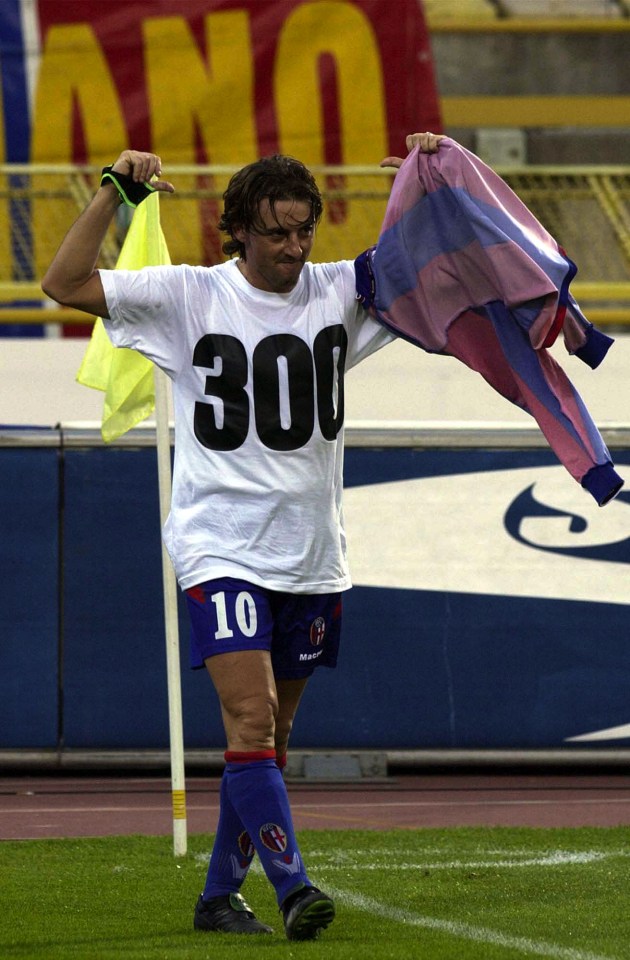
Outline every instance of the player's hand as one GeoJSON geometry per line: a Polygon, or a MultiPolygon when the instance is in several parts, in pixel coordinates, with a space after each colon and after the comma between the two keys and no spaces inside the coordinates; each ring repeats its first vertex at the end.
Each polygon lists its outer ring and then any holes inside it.
{"type": "MultiPolygon", "coordinates": [[[[440,142],[445,139],[445,135],[438,135],[427,131],[423,133],[416,133],[408,135],[406,139],[406,145],[408,152],[411,152],[416,145],[419,145],[421,151],[429,154],[436,153],[439,149],[440,142]]],[[[383,159],[380,163],[380,167],[392,167],[399,168],[404,162],[402,158],[391,156],[383,159]]]]}
{"type": "Polygon", "coordinates": [[[161,157],[151,153],[131,150],[124,150],[112,166],[112,171],[131,177],[134,182],[141,183],[151,183],[151,187],[156,190],[169,193],[173,193],[175,189],[171,183],[161,179],[162,168],[161,157]]]}

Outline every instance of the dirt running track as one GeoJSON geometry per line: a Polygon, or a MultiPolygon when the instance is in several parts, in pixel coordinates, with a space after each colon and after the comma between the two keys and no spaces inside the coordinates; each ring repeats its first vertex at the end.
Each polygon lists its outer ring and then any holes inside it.
{"type": "MultiPolygon", "coordinates": [[[[630,776],[622,774],[551,775],[545,774],[526,775],[442,773],[438,774],[393,776],[379,783],[325,784],[288,784],[296,829],[374,829],[486,825],[562,827],[630,825],[630,776]]],[[[140,834],[165,835],[172,833],[170,780],[166,777],[50,776],[0,776],[0,839],[20,839],[140,834]]],[[[186,799],[188,833],[214,832],[218,810],[219,779],[194,777],[188,779],[186,799]]]]}

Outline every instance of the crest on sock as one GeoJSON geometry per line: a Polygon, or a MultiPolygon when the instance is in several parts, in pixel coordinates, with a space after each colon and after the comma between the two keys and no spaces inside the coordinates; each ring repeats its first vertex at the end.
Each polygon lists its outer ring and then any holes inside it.
{"type": "Polygon", "coordinates": [[[283,853],[287,847],[287,836],[285,831],[279,825],[272,823],[267,823],[260,827],[259,833],[261,841],[270,851],[283,853]]]}

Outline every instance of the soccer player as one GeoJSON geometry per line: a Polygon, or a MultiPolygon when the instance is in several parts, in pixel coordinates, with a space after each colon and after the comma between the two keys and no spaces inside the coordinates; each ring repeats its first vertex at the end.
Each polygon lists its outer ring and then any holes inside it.
{"type": "MultiPolygon", "coordinates": [[[[235,173],[226,191],[220,227],[226,234],[227,262],[211,267],[176,265],[130,271],[95,268],[105,234],[121,201],[137,206],[153,189],[170,194],[175,187],[163,179],[159,156],[126,149],[105,172],[94,198],[66,235],[41,284],[45,293],[58,302],[102,317],[113,344],[138,350],[164,370],[173,382],[176,438],[171,511],[163,535],[190,612],[192,667],[206,667],[219,697],[227,743],[217,831],[205,886],[194,911],[196,929],[256,934],[273,930],[258,920],[239,892],[255,852],[274,888],[288,939],[311,940],[334,919],[334,901],[311,882],[297,843],[282,771],[293,720],[307,681],[316,667],[336,665],[341,625],[342,592],[350,587],[342,510],[344,372],[394,338],[357,303],[353,261],[313,264],[308,261],[323,203],[314,177],[300,161],[284,156],[265,157],[235,173]]],[[[406,145],[435,153],[441,137],[428,133],[410,135],[406,145]]],[[[382,161],[398,167],[398,157],[382,161]]]]}

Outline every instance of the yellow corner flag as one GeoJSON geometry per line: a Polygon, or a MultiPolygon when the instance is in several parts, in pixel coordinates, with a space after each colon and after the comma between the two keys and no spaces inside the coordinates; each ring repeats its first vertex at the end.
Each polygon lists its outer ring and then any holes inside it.
{"type": "MultiPolygon", "coordinates": [[[[123,434],[150,415],[155,405],[153,363],[134,350],[114,347],[107,336],[102,320],[98,318],[94,326],[91,339],[76,378],[79,383],[105,392],[101,431],[104,441],[110,442],[123,434]]],[[[145,266],[167,265],[172,263],[160,223],[159,204],[159,193],[155,192],[136,208],[116,265],[120,269],[139,269],[145,266]]]]}

